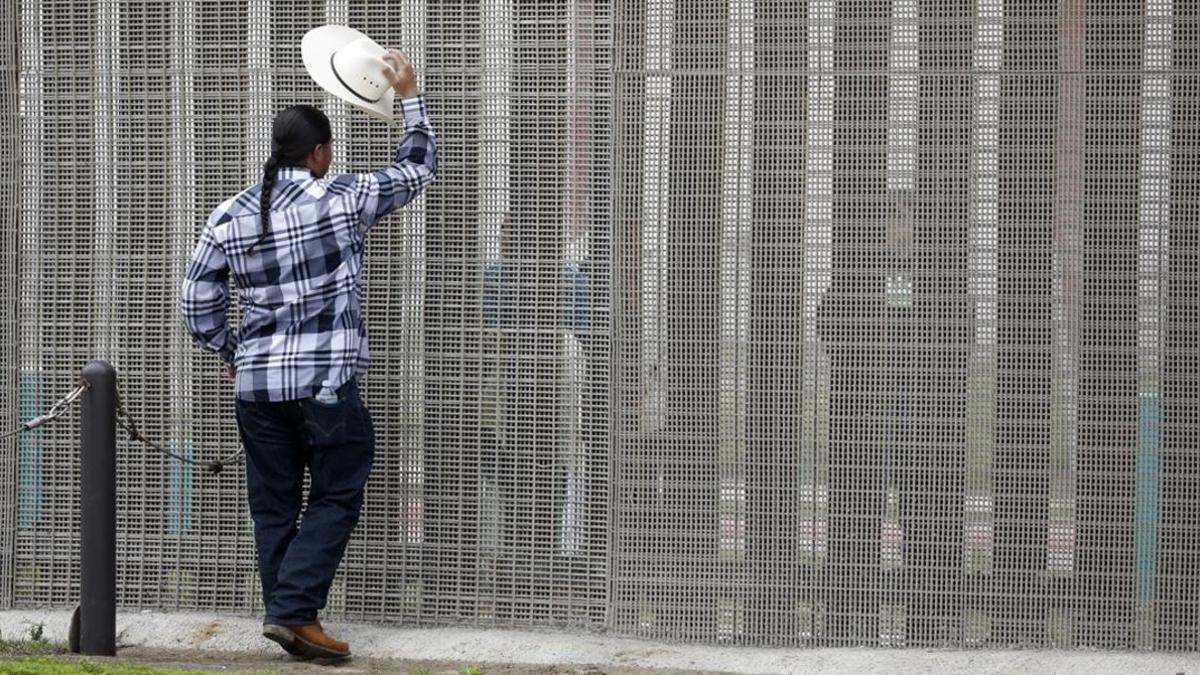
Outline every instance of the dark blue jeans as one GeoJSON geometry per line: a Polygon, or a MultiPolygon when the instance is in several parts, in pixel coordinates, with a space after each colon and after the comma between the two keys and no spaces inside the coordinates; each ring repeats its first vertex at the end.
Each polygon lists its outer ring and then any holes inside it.
{"type": "Polygon", "coordinates": [[[267,624],[294,625],[312,623],[324,607],[330,587],[360,513],[365,485],[373,463],[374,433],[370,415],[361,400],[355,380],[338,389],[338,403],[324,404],[314,399],[268,403],[236,401],[237,420],[246,455],[248,497],[255,533],[267,624]],[[301,524],[296,523],[301,511],[303,479],[306,467],[312,479],[301,524]]]}

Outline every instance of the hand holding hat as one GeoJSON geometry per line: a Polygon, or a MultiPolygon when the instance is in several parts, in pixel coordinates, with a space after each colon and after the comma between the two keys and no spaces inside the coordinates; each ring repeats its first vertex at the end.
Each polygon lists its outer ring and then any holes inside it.
{"type": "Polygon", "coordinates": [[[419,91],[411,63],[403,53],[397,50],[386,50],[369,37],[347,26],[329,25],[312,29],[304,36],[301,45],[303,59],[306,69],[317,84],[331,94],[361,109],[374,117],[390,122],[394,119],[394,100],[396,93],[403,97],[415,96],[419,91]]]}
{"type": "Polygon", "coordinates": [[[392,87],[395,93],[404,98],[408,98],[418,95],[419,91],[413,66],[407,56],[401,51],[394,49],[387,49],[382,58],[389,65],[382,70],[384,76],[392,87]]]}

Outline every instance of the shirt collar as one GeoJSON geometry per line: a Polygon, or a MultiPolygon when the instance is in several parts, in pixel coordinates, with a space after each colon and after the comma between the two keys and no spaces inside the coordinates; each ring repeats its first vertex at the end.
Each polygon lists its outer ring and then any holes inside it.
{"type": "Polygon", "coordinates": [[[277,180],[289,180],[296,181],[311,180],[314,176],[307,167],[289,166],[278,169],[277,180]]]}
{"type": "Polygon", "coordinates": [[[291,166],[278,169],[277,180],[284,180],[296,183],[307,193],[312,197],[318,199],[324,197],[326,192],[322,181],[316,179],[316,178],[308,168],[302,167],[291,166]]]}

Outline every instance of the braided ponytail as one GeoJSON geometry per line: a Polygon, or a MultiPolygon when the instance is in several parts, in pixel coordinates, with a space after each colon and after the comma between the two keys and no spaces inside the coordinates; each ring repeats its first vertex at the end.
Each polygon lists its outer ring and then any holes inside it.
{"type": "Polygon", "coordinates": [[[266,237],[269,231],[271,198],[279,167],[279,159],[277,151],[273,151],[265,164],[260,197],[260,234],[253,244],[249,247],[248,252],[252,252],[266,237]]]}
{"type": "Polygon", "coordinates": [[[280,111],[275,117],[272,130],[272,153],[264,165],[260,196],[260,234],[247,251],[251,252],[266,239],[270,231],[270,207],[279,169],[292,166],[305,166],[307,159],[317,145],[328,144],[331,139],[331,126],[327,117],[316,107],[305,105],[295,105],[280,111]]]}

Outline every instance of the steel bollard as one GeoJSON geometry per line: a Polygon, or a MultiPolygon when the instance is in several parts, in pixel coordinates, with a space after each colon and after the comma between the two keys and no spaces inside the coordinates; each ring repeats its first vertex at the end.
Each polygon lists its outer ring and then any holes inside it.
{"type": "Polygon", "coordinates": [[[102,656],[114,656],[116,652],[116,419],[116,371],[109,363],[97,360],[88,364],[82,371],[82,377],[90,385],[81,398],[81,563],[78,645],[80,654],[102,656]]]}

